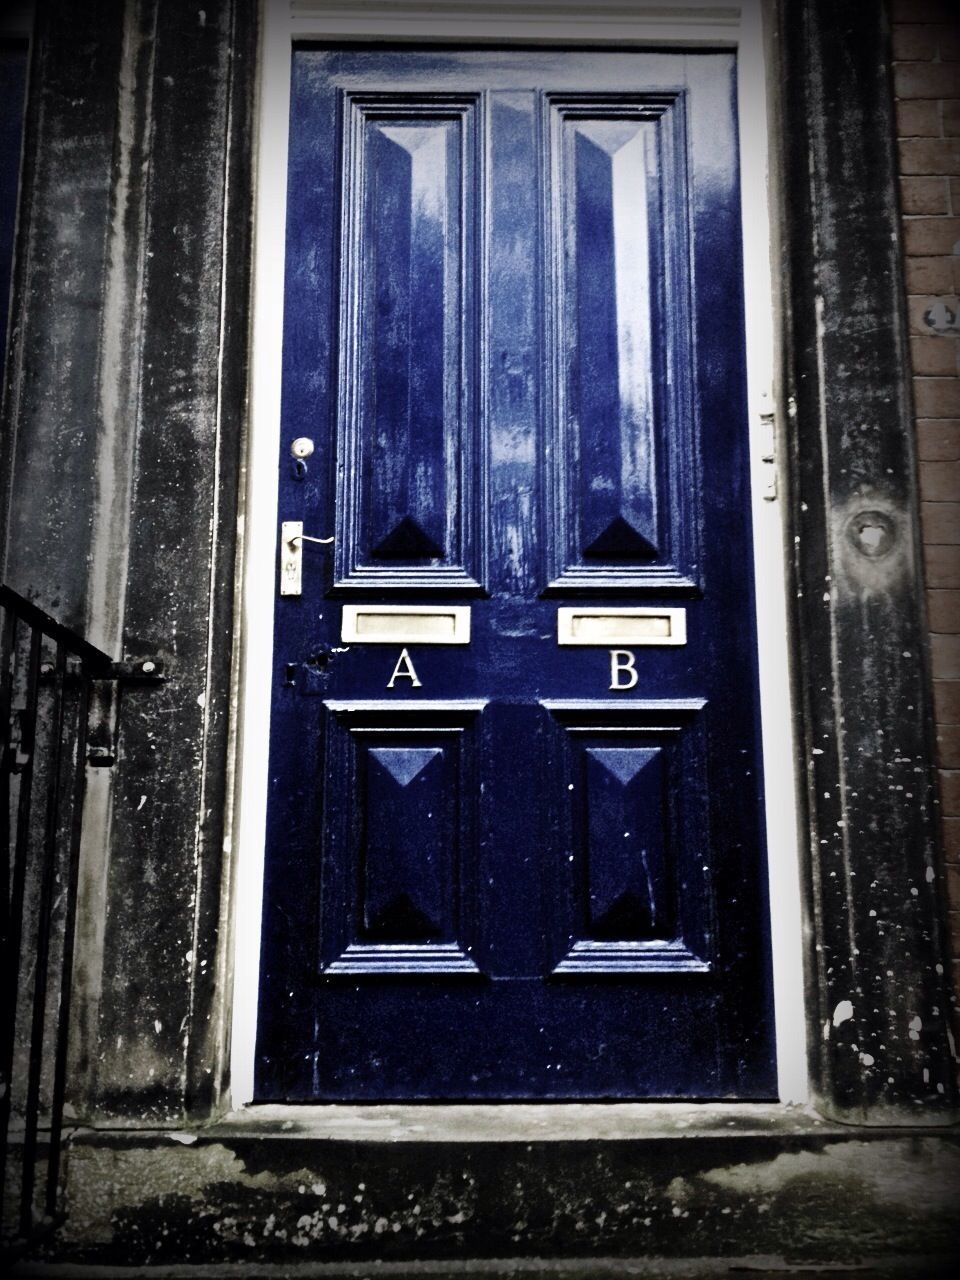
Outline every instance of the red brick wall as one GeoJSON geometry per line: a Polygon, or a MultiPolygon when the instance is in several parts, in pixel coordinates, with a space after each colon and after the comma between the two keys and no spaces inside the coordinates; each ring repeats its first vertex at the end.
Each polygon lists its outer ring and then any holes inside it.
{"type": "Polygon", "coordinates": [[[960,34],[960,4],[955,0],[890,0],[893,46],[906,285],[909,306],[914,396],[922,503],[921,512],[937,726],[939,774],[951,918],[954,973],[960,989],[960,376],[960,34]]]}

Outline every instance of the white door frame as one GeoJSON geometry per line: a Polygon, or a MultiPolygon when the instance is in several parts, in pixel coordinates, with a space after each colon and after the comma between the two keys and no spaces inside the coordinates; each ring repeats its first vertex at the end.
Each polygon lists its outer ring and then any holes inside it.
{"type": "MultiPolygon", "coordinates": [[[[790,696],[785,554],[780,503],[765,497],[778,469],[770,461],[778,318],[771,265],[772,229],[769,157],[768,45],[764,34],[764,0],[742,0],[738,3],[629,0],[585,6],[581,0],[530,0],[508,6],[483,0],[382,0],[378,3],[344,0],[263,0],[256,173],[250,414],[244,502],[239,521],[243,569],[237,624],[242,656],[237,704],[236,804],[231,825],[235,859],[233,894],[233,1008],[231,1062],[232,1106],[252,1100],[257,1007],[266,814],[277,516],[285,225],[291,47],[300,40],[541,45],[720,47],[737,49],[748,400],[751,438],[752,502],[778,1080],[781,1103],[807,1102],[808,1082],[795,762],[798,758],[790,696]]],[[[308,532],[326,536],[332,526],[332,511],[325,526],[308,532]]]]}

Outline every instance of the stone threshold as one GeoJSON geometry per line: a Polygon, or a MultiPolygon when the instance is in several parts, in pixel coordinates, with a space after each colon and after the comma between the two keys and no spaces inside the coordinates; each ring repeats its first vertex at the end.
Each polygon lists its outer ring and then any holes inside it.
{"type": "Polygon", "coordinates": [[[405,1262],[259,1264],[253,1263],[202,1264],[175,1266],[91,1266],[67,1263],[26,1263],[14,1270],[14,1276],[39,1280],[259,1280],[455,1280],[459,1277],[477,1280],[660,1280],[787,1280],[791,1277],[861,1280],[953,1280],[956,1271],[950,1259],[916,1255],[897,1259],[870,1259],[852,1263],[811,1263],[774,1256],[751,1255],[746,1257],[673,1259],[667,1258],[511,1258],[405,1262]]]}
{"type": "Polygon", "coordinates": [[[305,1139],[327,1142],[455,1143],[612,1142],[662,1141],[668,1139],[770,1137],[880,1137],[953,1135],[960,1124],[960,1116],[938,1115],[935,1123],[918,1115],[915,1123],[905,1124],[903,1116],[874,1118],[870,1124],[846,1123],[823,1117],[810,1105],[766,1103],[687,1102],[552,1102],[548,1103],[508,1103],[248,1104],[212,1121],[193,1126],[109,1124],[77,1125],[71,1129],[71,1142],[96,1142],[153,1136],[188,1145],[198,1140],[215,1141],[237,1139],[305,1139]]]}
{"type": "MultiPolygon", "coordinates": [[[[960,1256],[960,1129],[954,1126],[850,1126],[826,1120],[808,1107],[737,1103],[568,1104],[249,1106],[199,1128],[75,1129],[66,1147],[66,1221],[51,1247],[37,1251],[48,1262],[99,1266],[149,1264],[154,1280],[189,1260],[191,1267],[247,1265],[229,1274],[292,1275],[291,1266],[340,1267],[342,1276],[466,1275],[460,1260],[477,1260],[475,1274],[493,1279],[533,1274],[542,1259],[580,1261],[572,1276],[627,1277],[626,1259],[671,1259],[676,1276],[734,1274],[733,1257],[780,1258],[809,1272],[856,1271],[865,1258],[895,1269],[917,1254],[939,1261],[960,1256]],[[525,1267],[499,1272],[497,1260],[520,1257],[525,1267]],[[598,1270],[601,1260],[620,1254],[619,1272],[598,1270]],[[712,1256],[709,1271],[675,1270],[712,1256]]],[[[937,1275],[933,1265],[888,1274],[937,1275]]]]}

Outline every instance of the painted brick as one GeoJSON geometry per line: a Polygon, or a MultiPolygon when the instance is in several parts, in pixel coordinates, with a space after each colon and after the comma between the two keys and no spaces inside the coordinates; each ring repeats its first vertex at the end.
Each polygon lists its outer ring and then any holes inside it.
{"type": "Polygon", "coordinates": [[[960,909],[960,866],[949,862],[945,867],[945,877],[948,901],[952,910],[960,909]]]}
{"type": "Polygon", "coordinates": [[[944,853],[949,857],[960,857],[960,818],[943,818],[942,826],[944,847],[944,853]]]}
{"type": "Polygon", "coordinates": [[[933,544],[960,544],[960,503],[935,503],[921,502],[921,516],[924,541],[933,544]]]}
{"type": "Polygon", "coordinates": [[[946,100],[939,104],[942,123],[942,134],[949,138],[960,136],[960,98],[946,100]]]}
{"type": "Polygon", "coordinates": [[[955,11],[952,22],[938,26],[934,28],[937,53],[941,61],[960,61],[960,12],[955,11]]]}
{"type": "Polygon", "coordinates": [[[927,419],[919,419],[916,424],[918,456],[922,460],[960,460],[960,419],[931,420],[927,419]]]}
{"type": "Polygon", "coordinates": [[[905,23],[947,22],[956,19],[955,0],[889,0],[889,11],[890,19],[894,24],[905,23]]]}
{"type": "Polygon", "coordinates": [[[925,582],[931,588],[960,588],[960,547],[945,545],[924,545],[925,582]]]}
{"type": "Polygon", "coordinates": [[[960,770],[941,770],[939,776],[941,805],[945,816],[960,816],[960,770]]]}
{"type": "Polygon", "coordinates": [[[903,175],[960,175],[960,142],[955,137],[941,139],[933,138],[905,139],[899,142],[900,170],[903,175]]]}
{"type": "Polygon", "coordinates": [[[945,634],[955,634],[960,632],[960,590],[952,589],[938,589],[926,591],[930,632],[945,634]]]}
{"type": "Polygon", "coordinates": [[[947,215],[951,212],[950,205],[950,190],[948,180],[943,177],[914,177],[902,179],[900,185],[901,203],[902,213],[909,215],[947,215]]]}
{"type": "Polygon", "coordinates": [[[954,294],[946,295],[910,295],[908,302],[909,325],[911,334],[930,336],[949,331],[956,325],[960,310],[960,299],[954,294]]]}
{"type": "Polygon", "coordinates": [[[940,102],[932,100],[907,100],[896,103],[896,130],[898,138],[911,137],[940,137],[942,132],[940,102]]]}
{"type": "MultiPolygon", "coordinates": [[[[960,501],[960,461],[939,461],[922,461],[920,467],[920,485],[922,498],[928,501],[960,501]]],[[[939,340],[931,339],[933,343],[939,340]]]]}
{"type": "Polygon", "coordinates": [[[960,65],[953,62],[936,63],[932,62],[901,62],[893,66],[895,96],[904,99],[942,99],[956,97],[960,92],[960,65]]]}
{"type": "Polygon", "coordinates": [[[937,51],[937,36],[938,28],[932,25],[920,24],[896,24],[892,31],[892,50],[894,59],[901,61],[932,60],[937,51]]]}
{"type": "Polygon", "coordinates": [[[952,257],[942,256],[938,257],[908,257],[904,259],[905,284],[908,294],[950,294],[956,291],[954,272],[956,264],[952,257]]]}
{"type": "Polygon", "coordinates": [[[917,377],[914,381],[914,396],[917,416],[951,418],[960,415],[960,382],[955,378],[943,378],[917,377]]]}
{"type": "Polygon", "coordinates": [[[937,742],[938,760],[942,769],[960,770],[960,724],[951,726],[944,726],[937,732],[937,742]]]}
{"type": "MultiPolygon", "coordinates": [[[[935,217],[907,218],[903,223],[905,251],[910,255],[923,256],[949,255],[955,253],[960,242],[960,218],[954,217],[933,218],[935,217]]],[[[958,157],[957,170],[960,170],[960,142],[957,146],[958,157]]]]}
{"type": "Polygon", "coordinates": [[[960,679],[960,635],[935,635],[930,637],[932,668],[934,677],[940,679],[960,679]]]}
{"type": "Polygon", "coordinates": [[[936,718],[939,724],[960,723],[960,681],[946,680],[934,680],[934,702],[936,718]]]}
{"type": "Polygon", "coordinates": [[[947,23],[955,20],[957,15],[956,0],[886,0],[885,9],[892,24],[947,23]]]}
{"type": "Polygon", "coordinates": [[[948,336],[921,336],[911,338],[910,345],[912,368],[917,375],[955,376],[958,371],[958,353],[960,353],[960,339],[948,336]]]}

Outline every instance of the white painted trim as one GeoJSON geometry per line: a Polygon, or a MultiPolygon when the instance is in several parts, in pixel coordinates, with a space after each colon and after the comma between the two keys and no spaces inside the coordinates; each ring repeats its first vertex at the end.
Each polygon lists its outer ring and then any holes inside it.
{"type": "Polygon", "coordinates": [[[809,1097],[796,772],[798,751],[791,708],[789,625],[786,597],[787,567],[784,549],[783,502],[763,498],[771,476],[763,459],[769,443],[763,438],[762,415],[773,411],[775,402],[776,337],[779,327],[772,263],[772,187],[770,173],[770,107],[767,84],[767,44],[763,24],[767,6],[760,0],[743,3],[738,54],[738,89],[748,401],[751,438],[753,529],[769,888],[779,1093],[783,1103],[805,1103],[809,1097]]]}
{"type": "Polygon", "coordinates": [[[768,184],[768,110],[760,0],[746,0],[735,6],[704,1],[696,6],[673,0],[582,6],[582,0],[529,0],[517,6],[469,0],[330,3],[296,0],[263,0],[257,177],[250,447],[247,465],[246,566],[240,620],[243,649],[240,734],[233,1030],[231,1069],[233,1107],[252,1100],[266,811],[279,434],[286,179],[291,45],[297,39],[407,40],[424,43],[456,41],[541,44],[737,46],[740,52],[740,119],[749,407],[754,464],[753,505],[773,960],[780,1097],[784,1103],[804,1103],[808,1096],[793,733],[790,696],[781,504],[764,502],[759,415],[772,388],[777,324],[770,257],[771,223],[768,184]]]}
{"type": "Polygon", "coordinates": [[[251,341],[252,347],[244,526],[239,531],[244,547],[244,579],[239,611],[241,653],[236,820],[234,831],[236,863],[234,933],[234,989],[230,1063],[230,1090],[234,1107],[252,1100],[259,977],[273,640],[274,576],[278,492],[277,461],[279,457],[283,294],[291,35],[284,11],[272,0],[264,0],[259,71],[251,341]]]}
{"type": "Polygon", "coordinates": [[[292,0],[289,20],[293,37],[407,42],[466,41],[473,43],[511,43],[591,45],[622,42],[651,44],[684,42],[689,45],[733,45],[739,26],[739,5],[707,0],[695,5],[676,0],[647,3],[642,0],[587,4],[580,0],[525,0],[515,3],[475,3],[471,0],[389,0],[331,3],[324,0],[292,0]]]}

